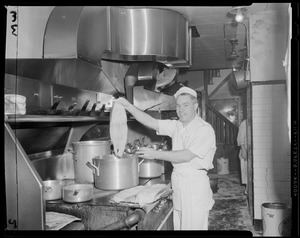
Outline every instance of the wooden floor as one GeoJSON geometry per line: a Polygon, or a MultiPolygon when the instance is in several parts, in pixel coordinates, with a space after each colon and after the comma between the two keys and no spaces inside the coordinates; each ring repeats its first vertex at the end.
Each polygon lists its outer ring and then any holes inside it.
{"type": "Polygon", "coordinates": [[[214,195],[215,204],[210,212],[209,219],[209,230],[220,231],[230,230],[231,231],[247,231],[251,232],[253,236],[261,236],[261,231],[255,231],[252,222],[250,215],[249,210],[247,195],[244,194],[245,188],[240,183],[239,173],[230,171],[230,173],[225,175],[209,174],[209,178],[213,178],[218,180],[218,191],[214,195]]]}

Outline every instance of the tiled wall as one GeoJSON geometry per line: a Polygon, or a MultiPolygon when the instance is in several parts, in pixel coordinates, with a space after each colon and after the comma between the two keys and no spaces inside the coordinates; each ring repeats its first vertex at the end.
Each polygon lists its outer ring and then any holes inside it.
{"type": "Polygon", "coordinates": [[[254,197],[254,219],[262,219],[261,214],[261,207],[262,203],[271,202],[279,202],[290,203],[290,186],[291,188],[290,173],[290,147],[288,135],[287,118],[286,84],[267,84],[265,85],[259,84],[252,86],[252,96],[253,142],[253,175],[254,197]]]}

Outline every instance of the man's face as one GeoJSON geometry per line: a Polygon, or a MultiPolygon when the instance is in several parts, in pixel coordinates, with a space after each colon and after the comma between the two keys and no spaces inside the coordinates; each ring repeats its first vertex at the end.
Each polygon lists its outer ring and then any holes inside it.
{"type": "Polygon", "coordinates": [[[176,100],[176,111],[180,121],[185,125],[186,125],[191,121],[193,120],[196,114],[196,110],[198,105],[191,97],[191,96],[187,94],[188,95],[179,95],[176,100]]]}

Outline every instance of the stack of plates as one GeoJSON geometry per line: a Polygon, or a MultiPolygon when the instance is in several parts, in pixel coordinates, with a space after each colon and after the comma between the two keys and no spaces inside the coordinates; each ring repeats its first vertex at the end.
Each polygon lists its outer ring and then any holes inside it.
{"type": "Polygon", "coordinates": [[[23,95],[9,94],[5,94],[4,98],[5,100],[5,114],[18,114],[25,115],[26,113],[26,97],[22,96],[23,95]]]}

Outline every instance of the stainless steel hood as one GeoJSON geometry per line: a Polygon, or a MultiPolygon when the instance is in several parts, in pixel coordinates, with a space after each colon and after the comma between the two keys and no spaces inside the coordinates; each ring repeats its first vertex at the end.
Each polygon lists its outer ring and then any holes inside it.
{"type": "Polygon", "coordinates": [[[111,49],[104,52],[103,59],[130,61],[154,61],[162,63],[169,67],[189,67],[190,59],[190,37],[187,20],[180,14],[174,11],[162,9],[125,8],[115,7],[110,7],[110,31],[111,49]]]}
{"type": "Polygon", "coordinates": [[[101,65],[102,52],[107,49],[108,45],[108,21],[107,23],[108,9],[105,7],[78,7],[68,6],[66,7],[55,7],[49,17],[46,27],[44,37],[44,58],[64,59],[69,58],[79,58],[98,65],[101,65]]]}
{"type": "Polygon", "coordinates": [[[190,49],[190,37],[187,20],[180,14],[174,11],[159,9],[151,9],[116,7],[80,7],[65,6],[61,7],[55,7],[50,15],[46,26],[44,38],[44,58],[69,59],[81,59],[97,65],[101,66],[101,59],[117,61],[132,61],[136,62],[145,61],[159,62],[164,64],[169,67],[189,67],[190,49]]]}

